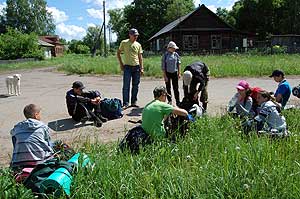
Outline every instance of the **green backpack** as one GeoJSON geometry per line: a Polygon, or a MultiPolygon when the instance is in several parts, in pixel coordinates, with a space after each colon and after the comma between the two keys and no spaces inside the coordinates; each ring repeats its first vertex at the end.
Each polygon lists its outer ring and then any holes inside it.
{"type": "Polygon", "coordinates": [[[24,186],[30,189],[35,193],[40,193],[40,187],[43,181],[47,179],[55,170],[61,167],[65,168],[71,173],[72,173],[74,166],[73,164],[66,161],[62,161],[56,158],[53,158],[41,164],[38,164],[32,171],[29,176],[28,176],[24,182],[24,186]]]}

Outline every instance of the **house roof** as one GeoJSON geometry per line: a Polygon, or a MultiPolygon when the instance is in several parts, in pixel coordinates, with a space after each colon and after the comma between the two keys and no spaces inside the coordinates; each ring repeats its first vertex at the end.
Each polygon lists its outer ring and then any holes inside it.
{"type": "Polygon", "coordinates": [[[39,38],[38,43],[40,46],[50,47],[54,47],[54,45],[46,42],[40,39],[39,38]]]}
{"type": "Polygon", "coordinates": [[[169,32],[174,29],[181,23],[191,17],[193,14],[201,9],[205,9],[209,11],[210,15],[217,18],[217,20],[220,20],[224,25],[225,23],[226,28],[213,28],[215,29],[209,28],[194,28],[190,30],[194,30],[201,31],[220,30],[236,30],[232,26],[225,22],[214,13],[210,10],[203,4],[202,5],[193,11],[188,14],[184,16],[180,17],[174,21],[170,23],[164,27],[158,32],[149,39],[149,41],[165,33],[169,32]]]}
{"type": "Polygon", "coordinates": [[[158,32],[149,39],[150,40],[151,40],[156,37],[158,37],[158,36],[168,32],[173,29],[177,26],[188,17],[197,10],[196,8],[196,10],[184,16],[180,17],[174,21],[170,23],[164,27],[158,32]]]}
{"type": "Polygon", "coordinates": [[[46,36],[40,36],[39,39],[48,43],[55,45],[63,45],[63,44],[59,42],[59,37],[56,35],[52,36],[48,35],[46,36]]]}

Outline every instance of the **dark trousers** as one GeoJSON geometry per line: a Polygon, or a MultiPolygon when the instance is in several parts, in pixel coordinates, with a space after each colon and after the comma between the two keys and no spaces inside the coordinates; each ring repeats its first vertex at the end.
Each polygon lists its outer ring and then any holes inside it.
{"type": "MultiPolygon", "coordinates": [[[[180,100],[178,86],[178,72],[172,73],[170,73],[166,72],[166,77],[167,75],[168,80],[169,81],[165,82],[167,91],[170,95],[171,93],[171,83],[172,81],[173,92],[174,90],[175,99],[177,104],[180,103],[180,100]]],[[[172,98],[168,96],[167,97],[169,102],[172,101],[172,98]]]]}
{"type": "Polygon", "coordinates": [[[72,117],[75,121],[79,122],[82,118],[87,117],[94,120],[97,114],[100,114],[101,112],[100,104],[96,105],[90,103],[86,104],[82,103],[78,103],[76,107],[76,109],[75,113],[72,117]],[[94,109],[94,113],[93,111],[94,109]]]}
{"type": "MultiPolygon", "coordinates": [[[[197,84],[192,82],[190,86],[190,88],[188,91],[188,86],[184,86],[183,84],[184,93],[184,97],[189,99],[191,101],[195,101],[193,100],[194,94],[198,91],[197,84]]],[[[207,110],[208,96],[208,92],[207,90],[208,86],[208,82],[206,82],[205,86],[201,92],[200,97],[200,101],[202,104],[202,108],[203,106],[204,110],[207,110]]],[[[199,99],[196,99],[195,104],[199,105],[199,99]]]]}

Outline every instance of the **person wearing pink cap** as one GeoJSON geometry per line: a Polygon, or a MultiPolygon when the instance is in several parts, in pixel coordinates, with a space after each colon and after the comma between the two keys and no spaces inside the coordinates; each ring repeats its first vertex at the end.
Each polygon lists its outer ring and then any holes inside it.
{"type": "Polygon", "coordinates": [[[232,98],[229,103],[228,108],[228,112],[233,112],[235,108],[236,114],[236,115],[242,117],[249,116],[250,114],[253,102],[252,98],[250,97],[251,93],[251,90],[248,82],[244,80],[241,80],[236,87],[237,91],[237,92],[232,98]]]}

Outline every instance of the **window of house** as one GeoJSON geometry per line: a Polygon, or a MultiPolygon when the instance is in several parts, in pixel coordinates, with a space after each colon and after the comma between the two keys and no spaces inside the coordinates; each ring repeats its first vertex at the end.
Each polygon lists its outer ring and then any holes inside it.
{"type": "Polygon", "coordinates": [[[222,40],[221,35],[211,35],[211,48],[214,49],[221,49],[222,47],[222,40]]]}
{"type": "Polygon", "coordinates": [[[184,50],[198,50],[198,35],[183,35],[183,46],[184,50]]]}

